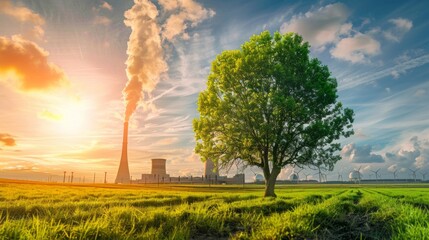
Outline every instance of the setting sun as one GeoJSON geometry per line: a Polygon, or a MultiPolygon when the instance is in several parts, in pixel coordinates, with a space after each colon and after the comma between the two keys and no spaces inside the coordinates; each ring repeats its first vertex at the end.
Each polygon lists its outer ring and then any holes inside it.
{"type": "Polygon", "coordinates": [[[59,116],[62,117],[58,120],[59,130],[62,132],[69,134],[83,134],[90,119],[88,119],[88,105],[86,105],[80,101],[73,101],[63,106],[60,111],[59,116]]]}

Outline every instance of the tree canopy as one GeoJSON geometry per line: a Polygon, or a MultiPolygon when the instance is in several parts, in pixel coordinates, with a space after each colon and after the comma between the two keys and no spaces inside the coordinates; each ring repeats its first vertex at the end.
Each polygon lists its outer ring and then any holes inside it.
{"type": "Polygon", "coordinates": [[[354,112],[348,108],[343,108],[342,103],[337,101],[337,80],[332,77],[328,68],[315,58],[310,58],[310,45],[303,41],[302,37],[294,33],[281,34],[276,32],[273,36],[266,30],[259,35],[254,35],[237,50],[227,50],[218,55],[212,63],[211,71],[207,83],[207,89],[200,93],[198,101],[199,118],[193,120],[196,142],[195,151],[205,160],[210,159],[222,166],[228,166],[238,161],[243,161],[246,165],[260,167],[263,171],[266,183],[265,196],[275,196],[274,189],[276,180],[282,168],[289,165],[296,166],[323,166],[331,170],[336,162],[340,160],[339,151],[341,147],[338,141],[341,137],[347,137],[354,133],[352,127],[354,112]]]}

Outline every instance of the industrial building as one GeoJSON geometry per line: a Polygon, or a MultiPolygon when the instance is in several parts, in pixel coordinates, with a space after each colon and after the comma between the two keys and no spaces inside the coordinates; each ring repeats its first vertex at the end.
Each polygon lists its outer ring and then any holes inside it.
{"type": "Polygon", "coordinates": [[[151,173],[149,174],[142,174],[141,179],[141,180],[145,180],[142,182],[152,182],[165,181],[165,180],[170,178],[169,174],[166,173],[166,159],[162,159],[160,158],[158,159],[154,159],[150,160],[152,161],[151,173]]]}
{"type": "Polygon", "coordinates": [[[204,165],[204,174],[201,176],[181,176],[173,177],[167,174],[166,163],[166,159],[158,159],[152,159],[152,165],[150,174],[142,174],[141,179],[133,181],[135,183],[145,184],[146,183],[187,183],[220,184],[243,184],[245,179],[245,174],[237,174],[233,177],[221,176],[220,177],[218,168],[214,162],[210,160],[207,160],[204,165]]]}

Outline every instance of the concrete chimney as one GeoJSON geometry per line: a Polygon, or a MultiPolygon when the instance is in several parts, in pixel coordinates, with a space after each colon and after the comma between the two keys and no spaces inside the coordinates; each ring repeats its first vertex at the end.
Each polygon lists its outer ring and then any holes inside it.
{"type": "Polygon", "coordinates": [[[128,162],[127,152],[128,132],[128,122],[125,122],[124,125],[123,139],[122,146],[122,153],[119,167],[115,182],[116,183],[126,183],[126,184],[130,183],[130,176],[128,162]]]}

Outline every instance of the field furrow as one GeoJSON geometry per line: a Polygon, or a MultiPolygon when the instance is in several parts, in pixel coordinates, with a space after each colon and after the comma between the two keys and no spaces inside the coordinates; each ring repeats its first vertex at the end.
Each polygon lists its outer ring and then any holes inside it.
{"type": "Polygon", "coordinates": [[[159,188],[140,186],[91,186],[70,186],[34,184],[14,184],[0,185],[0,239],[425,239],[429,234],[429,219],[426,208],[429,198],[429,191],[425,188],[407,188],[379,186],[340,185],[336,186],[318,185],[300,185],[280,186],[277,190],[278,198],[262,198],[262,186],[231,187],[225,186],[214,187],[200,186],[163,186],[159,188]]]}

